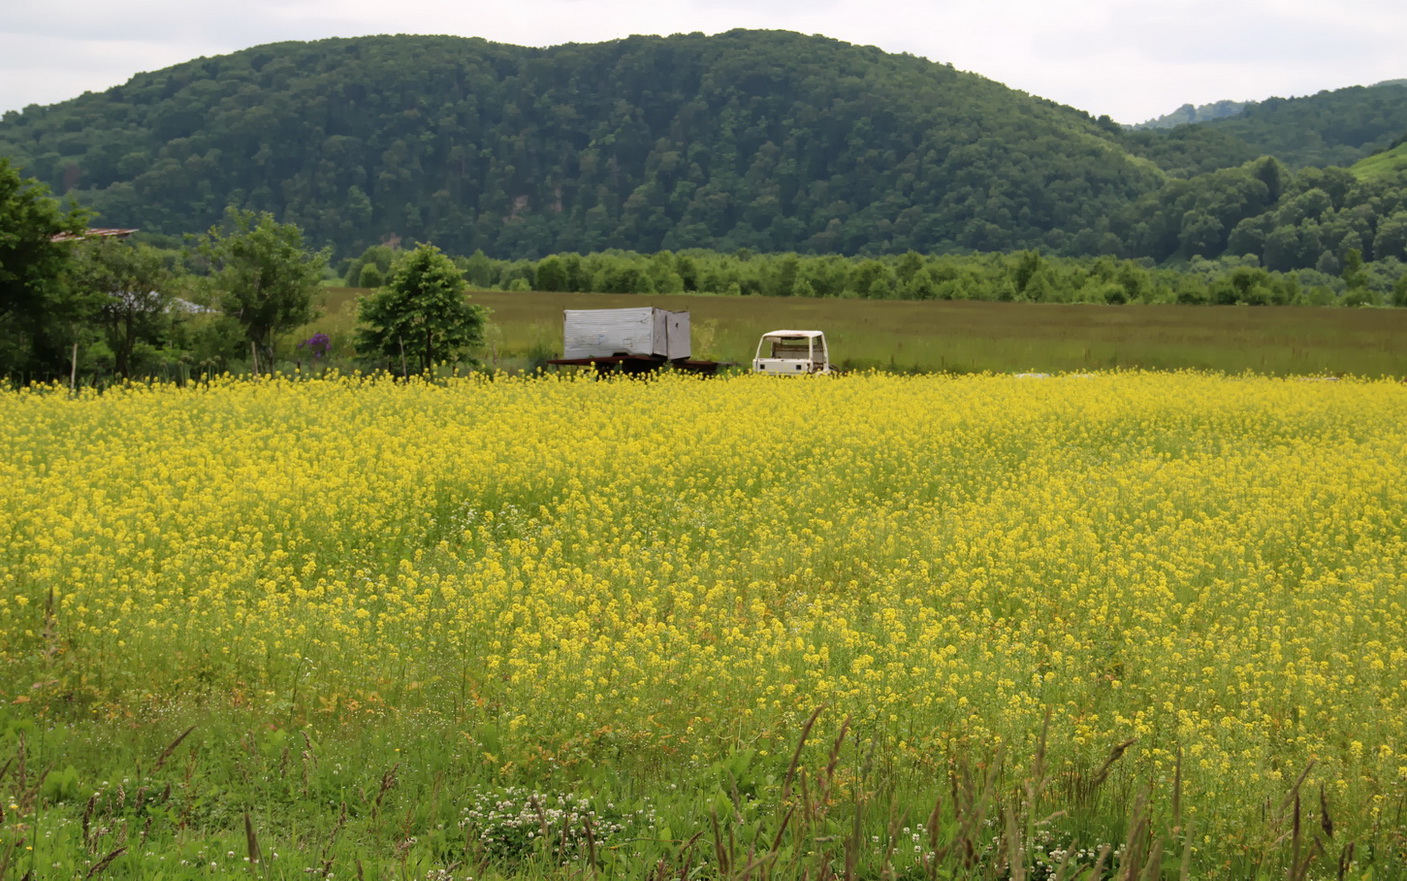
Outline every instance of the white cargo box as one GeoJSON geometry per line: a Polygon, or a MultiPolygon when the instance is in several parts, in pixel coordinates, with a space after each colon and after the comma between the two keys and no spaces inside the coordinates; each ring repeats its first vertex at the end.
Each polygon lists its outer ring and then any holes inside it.
{"type": "Polygon", "coordinates": [[[671,360],[691,358],[689,312],[677,312],[651,307],[584,310],[564,310],[564,359],[601,358],[622,355],[650,357],[659,356],[671,360]]]}

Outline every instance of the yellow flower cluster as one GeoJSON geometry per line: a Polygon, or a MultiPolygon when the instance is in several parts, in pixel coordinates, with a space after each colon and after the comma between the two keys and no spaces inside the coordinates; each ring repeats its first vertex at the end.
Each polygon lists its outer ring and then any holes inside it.
{"type": "Polygon", "coordinates": [[[1403,791],[1407,765],[1407,386],[1390,382],[1319,383],[1267,378],[1128,373],[1048,378],[859,376],[791,381],[746,376],[716,381],[474,378],[437,384],[360,379],[221,381],[200,388],[138,387],[76,398],[45,388],[0,395],[0,656],[8,702],[28,695],[42,676],[61,676],[101,713],[119,714],[155,693],[180,702],[291,703],[304,720],[365,719],[390,710],[421,713],[473,738],[485,724],[502,730],[504,761],[569,763],[603,741],[681,762],[708,759],[742,742],[783,750],[812,708],[825,703],[897,758],[920,763],[943,748],[1004,744],[1023,762],[1051,712],[1050,761],[1070,779],[1096,768],[1113,743],[1133,738],[1127,773],[1168,781],[1180,754],[1188,807],[1212,827],[1250,815],[1304,770],[1368,822],[1375,797],[1403,791]]]}

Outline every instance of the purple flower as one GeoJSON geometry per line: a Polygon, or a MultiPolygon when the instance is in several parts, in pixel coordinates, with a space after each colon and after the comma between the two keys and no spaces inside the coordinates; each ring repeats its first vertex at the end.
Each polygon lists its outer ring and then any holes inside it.
{"type": "Polygon", "coordinates": [[[301,349],[306,347],[315,359],[319,359],[325,356],[330,347],[330,337],[324,333],[318,332],[306,340],[299,342],[296,346],[301,349]]]}

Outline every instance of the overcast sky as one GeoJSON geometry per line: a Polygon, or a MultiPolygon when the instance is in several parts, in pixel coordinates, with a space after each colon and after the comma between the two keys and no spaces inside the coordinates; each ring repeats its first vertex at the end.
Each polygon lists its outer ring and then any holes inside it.
{"type": "Polygon", "coordinates": [[[32,0],[7,0],[0,21],[0,111],[57,102],[122,83],[134,74],[270,42],[389,33],[454,34],[530,46],[603,41],[633,34],[714,33],[735,28],[785,29],[918,55],[991,78],[1009,86],[1126,123],[1141,122],[1189,103],[1286,97],[1407,76],[1407,4],[1399,0],[1051,0],[524,0],[484,3],[413,0],[256,0],[208,5],[198,0],[70,0],[62,4],[32,0]]]}

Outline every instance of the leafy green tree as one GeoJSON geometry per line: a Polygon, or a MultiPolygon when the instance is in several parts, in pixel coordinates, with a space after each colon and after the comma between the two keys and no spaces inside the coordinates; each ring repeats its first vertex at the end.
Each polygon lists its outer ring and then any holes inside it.
{"type": "Polygon", "coordinates": [[[62,374],[66,348],[74,341],[77,327],[91,318],[96,299],[67,283],[74,243],[54,240],[59,234],[79,234],[85,227],[87,213],[71,205],[65,209],[49,196],[48,188],[30,178],[22,177],[6,158],[0,156],[0,375],[52,376],[62,374]]]}
{"type": "Polygon", "coordinates": [[[118,374],[129,379],[134,369],[134,353],[139,345],[156,346],[164,342],[172,327],[171,307],[173,300],[169,292],[172,277],[160,252],[149,246],[111,238],[98,238],[82,242],[77,249],[74,283],[101,298],[99,314],[118,374]]]}
{"type": "Polygon", "coordinates": [[[1341,274],[1346,286],[1344,305],[1355,306],[1370,304],[1375,300],[1368,286],[1368,275],[1365,270],[1361,252],[1356,248],[1350,248],[1345,255],[1341,274]]]}
{"type": "Polygon", "coordinates": [[[351,287],[378,287],[382,284],[396,255],[395,249],[389,245],[381,244],[366,248],[360,256],[351,261],[345,274],[345,283],[351,287]],[[372,272],[367,272],[369,266],[372,272]],[[373,283],[367,283],[369,279],[373,283]]]}
{"type": "Polygon", "coordinates": [[[1393,287],[1392,294],[1392,304],[1397,307],[1407,307],[1407,274],[1403,274],[1396,282],[1393,287]]]}
{"type": "Polygon", "coordinates": [[[437,362],[461,359],[472,349],[482,344],[487,317],[487,308],[469,302],[466,295],[468,286],[462,272],[435,246],[425,243],[402,255],[393,266],[388,284],[362,300],[359,307],[359,325],[356,338],[358,351],[366,355],[376,354],[394,363],[404,358],[413,359],[419,371],[429,371],[437,362]]]}
{"type": "Polygon", "coordinates": [[[1400,259],[1407,255],[1407,211],[1400,211],[1380,221],[1377,227],[1372,247],[1372,256],[1375,261],[1391,258],[1400,259]]]}
{"type": "Polygon", "coordinates": [[[363,264],[358,275],[358,281],[356,287],[369,288],[376,288],[382,286],[385,280],[383,271],[377,267],[374,263],[363,264]]]}
{"type": "Polygon", "coordinates": [[[561,257],[554,254],[546,257],[537,263],[535,271],[538,288],[543,291],[554,292],[564,292],[569,290],[570,283],[566,267],[561,257]]]}
{"type": "Polygon", "coordinates": [[[1191,210],[1184,215],[1179,238],[1181,255],[1187,258],[1198,256],[1214,256],[1219,252],[1218,241],[1223,233],[1223,227],[1220,221],[1204,210],[1191,210]]]}
{"type": "Polygon", "coordinates": [[[295,329],[317,317],[315,298],[329,255],[328,251],[308,252],[299,226],[276,222],[270,213],[228,208],[224,227],[213,227],[198,245],[198,253],[208,261],[211,273],[207,281],[221,310],[238,321],[248,342],[255,348],[262,363],[273,364],[275,335],[295,329]]]}

